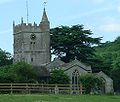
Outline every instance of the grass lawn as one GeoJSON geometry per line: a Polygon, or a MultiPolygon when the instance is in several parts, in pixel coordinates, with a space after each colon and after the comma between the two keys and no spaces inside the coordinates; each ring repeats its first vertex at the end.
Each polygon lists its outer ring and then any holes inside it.
{"type": "Polygon", "coordinates": [[[31,95],[27,94],[29,95],[0,95],[0,102],[120,102],[120,96],[105,96],[89,95],[31,95]]]}

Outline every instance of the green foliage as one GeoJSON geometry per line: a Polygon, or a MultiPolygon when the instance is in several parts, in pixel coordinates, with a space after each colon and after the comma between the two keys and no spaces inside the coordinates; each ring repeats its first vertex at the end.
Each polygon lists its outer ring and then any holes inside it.
{"type": "Polygon", "coordinates": [[[84,88],[85,86],[86,92],[86,93],[90,93],[92,90],[93,89],[97,88],[98,89],[103,85],[102,81],[103,80],[91,74],[87,74],[85,75],[80,76],[80,81],[82,84],[84,88]]]}
{"type": "Polygon", "coordinates": [[[117,59],[113,61],[112,66],[113,70],[116,69],[120,69],[120,56],[116,58],[117,59]]]}
{"type": "Polygon", "coordinates": [[[112,77],[114,81],[113,80],[114,84],[114,89],[116,92],[120,92],[120,57],[113,61],[113,65],[112,63],[113,68],[111,72],[111,77],[112,77]]]}
{"type": "Polygon", "coordinates": [[[19,62],[12,65],[6,66],[0,68],[0,82],[4,83],[15,82],[35,82],[37,78],[36,73],[32,66],[24,62],[19,62]]]}
{"type": "Polygon", "coordinates": [[[120,94],[120,68],[115,68],[117,69],[112,69],[111,74],[111,76],[114,81],[113,80],[114,86],[114,90],[115,92],[119,92],[120,94]]]}
{"type": "Polygon", "coordinates": [[[115,41],[111,42],[107,42],[95,48],[96,50],[95,54],[97,59],[101,62],[100,63],[96,63],[96,61],[93,65],[93,69],[94,67],[93,71],[99,70],[97,71],[101,70],[109,75],[111,74],[111,70],[116,67],[117,67],[115,63],[116,63],[116,62],[120,57],[120,37],[118,37],[115,41]]]}
{"type": "Polygon", "coordinates": [[[10,53],[6,52],[1,49],[0,50],[0,67],[3,66],[12,64],[13,60],[13,59],[10,53]]]}
{"type": "Polygon", "coordinates": [[[14,80],[17,82],[31,82],[34,78],[35,80],[37,76],[35,71],[31,65],[24,62],[17,62],[19,63],[15,63],[11,69],[11,71],[13,74],[13,76],[14,74],[16,79],[14,80]]]}
{"type": "Polygon", "coordinates": [[[53,55],[54,54],[60,57],[62,60],[66,62],[70,62],[70,61],[75,59],[76,56],[77,58],[77,59],[82,61],[83,62],[87,62],[87,61],[90,57],[94,55],[94,48],[92,46],[96,44],[96,45],[100,44],[100,42],[101,38],[93,38],[91,37],[92,33],[90,30],[85,30],[83,26],[84,25],[75,25],[71,27],[65,26],[57,27],[50,30],[51,32],[51,47],[53,51],[53,55]]]}
{"type": "Polygon", "coordinates": [[[51,72],[50,79],[49,83],[52,84],[69,84],[70,82],[69,76],[66,75],[63,70],[54,70],[51,72]]]}
{"type": "Polygon", "coordinates": [[[7,65],[9,66],[4,66],[0,68],[0,83],[3,83],[14,82],[14,80],[15,76],[10,72],[10,70],[12,67],[12,65],[7,65]]]}

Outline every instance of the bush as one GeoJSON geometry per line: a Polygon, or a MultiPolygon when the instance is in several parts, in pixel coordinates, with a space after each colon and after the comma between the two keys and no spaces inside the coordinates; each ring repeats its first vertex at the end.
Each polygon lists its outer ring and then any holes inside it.
{"type": "Polygon", "coordinates": [[[61,70],[56,70],[52,71],[50,76],[49,83],[52,84],[69,84],[70,83],[70,79],[68,75],[64,73],[64,71],[60,69],[61,70]]]}
{"type": "Polygon", "coordinates": [[[102,85],[103,85],[102,81],[103,80],[97,77],[92,74],[85,74],[87,75],[80,76],[80,82],[82,83],[83,87],[85,87],[86,92],[88,95],[91,91],[95,91],[93,92],[98,91],[98,88],[99,90],[102,85]]]}
{"type": "Polygon", "coordinates": [[[37,75],[34,69],[31,65],[24,62],[18,62],[12,65],[6,66],[0,68],[0,82],[4,83],[19,82],[23,82],[21,83],[28,82],[35,82],[37,79],[37,75]]]}

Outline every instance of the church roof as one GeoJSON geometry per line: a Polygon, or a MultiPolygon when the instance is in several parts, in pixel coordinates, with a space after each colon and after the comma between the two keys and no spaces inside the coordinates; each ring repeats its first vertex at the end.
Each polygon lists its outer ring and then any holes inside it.
{"type": "Polygon", "coordinates": [[[52,69],[62,67],[65,63],[58,58],[56,58],[51,62],[46,65],[46,66],[47,69],[51,69],[52,71],[52,69]]]}
{"type": "Polygon", "coordinates": [[[57,69],[55,68],[59,69],[60,68],[64,70],[65,71],[66,71],[74,67],[75,66],[79,66],[77,67],[81,68],[86,71],[91,72],[92,70],[91,71],[91,66],[89,66],[81,62],[76,59],[74,61],[67,63],[65,63],[58,58],[56,59],[55,59],[50,63],[46,65],[46,68],[51,71],[52,70],[57,69]]]}
{"type": "Polygon", "coordinates": [[[83,69],[87,71],[92,71],[91,68],[91,66],[89,66],[81,62],[76,59],[75,60],[71,61],[73,62],[67,63],[63,66],[63,70],[68,70],[73,67],[77,65],[78,66],[83,69]]]}

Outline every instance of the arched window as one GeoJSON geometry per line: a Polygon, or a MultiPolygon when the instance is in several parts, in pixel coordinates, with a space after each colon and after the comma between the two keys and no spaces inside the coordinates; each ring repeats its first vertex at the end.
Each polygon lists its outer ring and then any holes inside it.
{"type": "Polygon", "coordinates": [[[72,84],[79,84],[79,74],[78,70],[74,70],[74,72],[72,74],[72,84]]]}
{"type": "Polygon", "coordinates": [[[73,90],[74,93],[78,93],[79,91],[79,72],[76,68],[76,70],[74,70],[72,74],[72,78],[73,90]]]}

